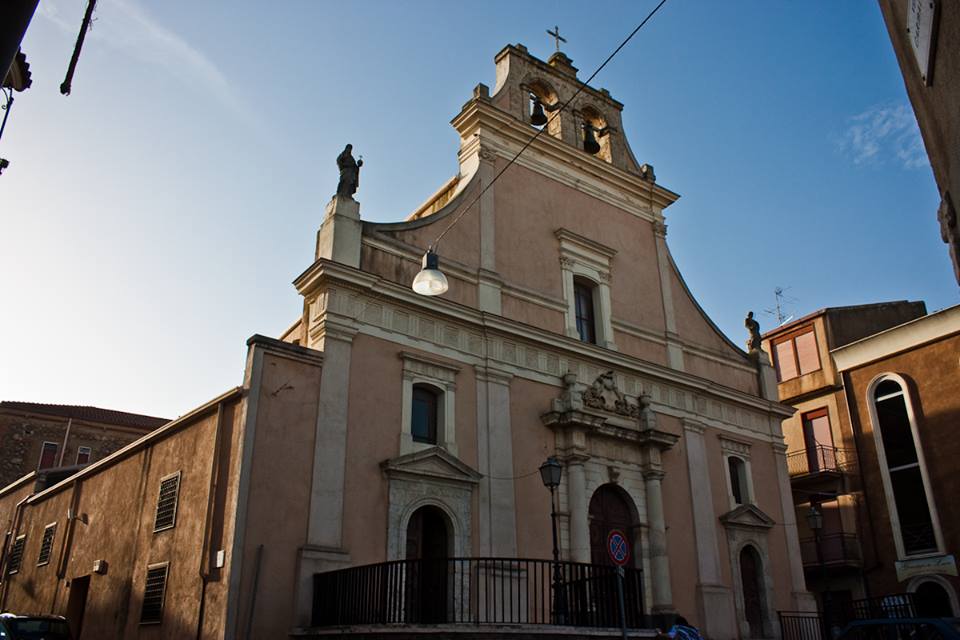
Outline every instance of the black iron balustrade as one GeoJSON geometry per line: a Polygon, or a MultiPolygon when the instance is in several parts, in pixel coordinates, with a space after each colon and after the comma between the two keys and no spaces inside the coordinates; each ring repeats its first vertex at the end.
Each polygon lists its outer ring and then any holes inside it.
{"type": "Polygon", "coordinates": [[[809,447],[786,454],[789,476],[797,476],[821,473],[841,473],[851,468],[855,459],[855,453],[849,450],[826,445],[819,444],[813,447],[809,447]]]}
{"type": "MultiPolygon", "coordinates": [[[[855,600],[835,607],[835,610],[828,612],[810,612],[782,611],[778,612],[782,640],[829,640],[833,638],[835,629],[841,628],[856,620],[897,619],[909,619],[918,617],[915,594],[911,593],[900,593],[866,599],[855,600]]],[[[878,633],[877,640],[887,640],[897,637],[884,633],[878,633]]]]}
{"type": "Polygon", "coordinates": [[[815,567],[822,564],[828,566],[832,565],[859,566],[862,562],[862,554],[857,534],[840,532],[823,534],[819,536],[819,544],[816,537],[808,537],[800,540],[802,562],[805,567],[815,567]]]}
{"type": "MultiPolygon", "coordinates": [[[[564,624],[582,627],[618,627],[620,623],[617,598],[616,569],[612,566],[530,559],[500,558],[455,558],[403,560],[348,568],[314,575],[312,625],[317,627],[355,625],[425,624],[564,624]],[[555,571],[559,572],[559,583],[555,578],[555,571]]],[[[625,618],[629,628],[648,628],[655,622],[644,614],[642,572],[636,569],[626,569],[624,579],[625,618]]]]}

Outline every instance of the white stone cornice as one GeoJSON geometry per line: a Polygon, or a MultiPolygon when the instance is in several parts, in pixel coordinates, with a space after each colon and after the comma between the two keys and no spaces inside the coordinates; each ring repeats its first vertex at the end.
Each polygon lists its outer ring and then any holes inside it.
{"type": "Polygon", "coordinates": [[[651,394],[652,408],[659,413],[696,416],[706,424],[722,429],[736,426],[752,437],[772,433],[771,425],[792,414],[793,409],[706,379],[528,325],[438,298],[425,299],[408,288],[339,264],[322,260],[317,262],[297,280],[298,289],[323,289],[328,299],[327,308],[336,317],[353,319],[361,331],[420,348],[430,345],[436,353],[444,352],[452,358],[475,364],[487,359],[495,361],[499,367],[539,381],[560,386],[562,374],[569,370],[578,373],[580,379],[592,379],[607,370],[613,370],[623,379],[620,387],[626,394],[636,397],[642,392],[651,394]]]}
{"type": "Polygon", "coordinates": [[[682,422],[684,430],[699,434],[703,434],[705,430],[705,425],[701,423],[694,420],[688,419],[684,419],[682,422]]]}
{"type": "Polygon", "coordinates": [[[750,443],[732,439],[724,436],[719,436],[720,445],[723,451],[729,453],[744,457],[749,458],[751,446],[750,443]]]}

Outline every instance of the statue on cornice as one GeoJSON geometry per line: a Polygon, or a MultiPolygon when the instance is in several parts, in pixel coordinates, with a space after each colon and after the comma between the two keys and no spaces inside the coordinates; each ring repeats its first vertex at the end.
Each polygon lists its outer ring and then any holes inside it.
{"type": "Polygon", "coordinates": [[[744,324],[748,331],[749,335],[747,343],[746,342],[748,352],[753,352],[761,350],[761,336],[759,323],[754,319],[752,310],[747,315],[744,321],[744,324]]]}
{"type": "Polygon", "coordinates": [[[359,182],[359,170],[363,164],[362,155],[359,160],[355,160],[352,155],[352,144],[347,144],[336,160],[340,175],[336,193],[339,196],[352,197],[357,190],[359,182]]]}

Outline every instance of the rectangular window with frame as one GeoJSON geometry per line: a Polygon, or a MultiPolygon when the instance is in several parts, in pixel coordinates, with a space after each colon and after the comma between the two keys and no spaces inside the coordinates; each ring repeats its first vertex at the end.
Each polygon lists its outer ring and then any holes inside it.
{"type": "Polygon", "coordinates": [[[86,446],[80,446],[77,451],[76,464],[80,465],[89,463],[91,456],[91,448],[86,446]]]}
{"type": "Polygon", "coordinates": [[[12,574],[16,573],[20,570],[25,544],[26,535],[22,534],[16,538],[12,547],[10,554],[7,572],[8,574],[12,574]]]}
{"type": "Polygon", "coordinates": [[[147,569],[143,602],[141,613],[140,624],[161,624],[169,563],[149,565],[147,569]]]}
{"type": "Polygon", "coordinates": [[[59,447],[58,443],[46,441],[42,445],[41,453],[37,469],[42,470],[56,466],[59,447]]]}
{"type": "Polygon", "coordinates": [[[158,495],[154,532],[157,532],[175,527],[178,502],[179,487],[181,475],[179,471],[174,474],[161,479],[158,495]]]}
{"type": "Polygon", "coordinates": [[[813,326],[807,326],[775,341],[772,346],[778,378],[781,382],[819,370],[821,366],[816,338],[813,326]]]}
{"type": "Polygon", "coordinates": [[[807,460],[807,471],[811,473],[822,471],[833,471],[837,470],[836,451],[834,445],[828,410],[823,408],[803,414],[801,419],[807,460]]]}
{"type": "Polygon", "coordinates": [[[45,565],[49,563],[51,558],[54,540],[57,527],[57,523],[51,523],[45,527],[43,534],[40,551],[37,562],[37,566],[45,565]]]}

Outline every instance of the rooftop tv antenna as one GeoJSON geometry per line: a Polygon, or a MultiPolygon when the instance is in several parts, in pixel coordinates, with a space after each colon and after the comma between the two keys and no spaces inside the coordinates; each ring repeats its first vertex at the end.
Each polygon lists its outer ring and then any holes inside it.
{"type": "Polygon", "coordinates": [[[765,309],[764,313],[775,317],[777,321],[777,326],[781,326],[794,318],[793,314],[790,314],[786,308],[788,304],[796,302],[796,299],[785,295],[785,291],[790,288],[775,287],[774,291],[775,297],[775,307],[771,309],[765,309]]]}

